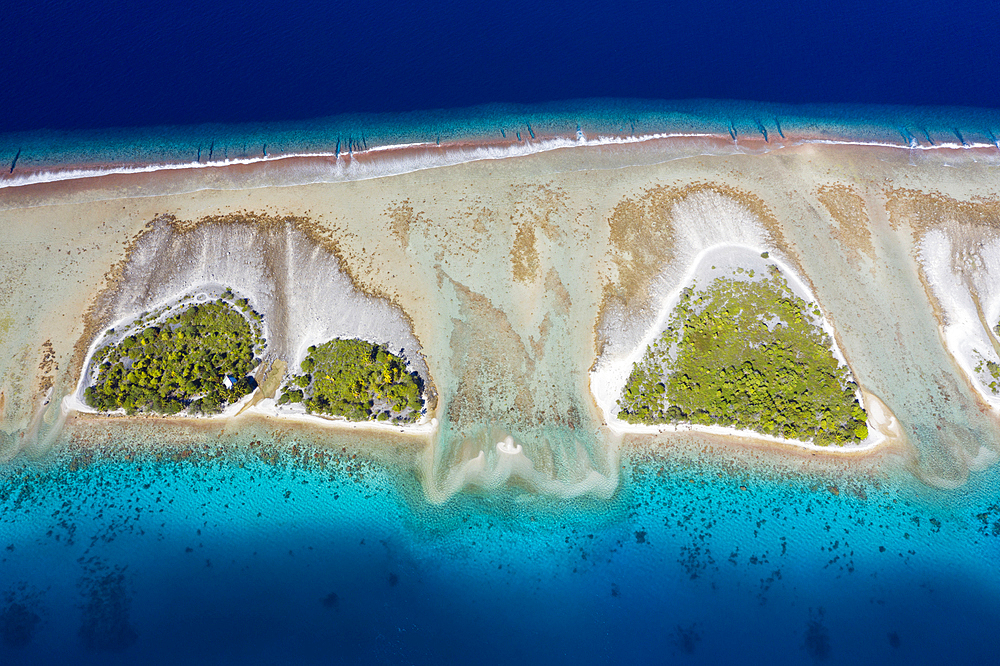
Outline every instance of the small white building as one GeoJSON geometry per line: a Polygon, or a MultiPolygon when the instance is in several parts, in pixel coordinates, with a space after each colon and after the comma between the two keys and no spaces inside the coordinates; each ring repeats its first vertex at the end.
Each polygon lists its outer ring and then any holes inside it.
{"type": "Polygon", "coordinates": [[[226,389],[232,389],[236,382],[236,380],[233,376],[229,375],[224,375],[223,383],[226,389]]]}

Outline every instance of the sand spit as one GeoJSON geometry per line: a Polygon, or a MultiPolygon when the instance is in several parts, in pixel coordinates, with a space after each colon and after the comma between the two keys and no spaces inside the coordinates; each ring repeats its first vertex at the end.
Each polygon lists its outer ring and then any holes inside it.
{"type": "MultiPolygon", "coordinates": [[[[666,442],[728,441],[772,455],[873,461],[892,452],[928,483],[954,486],[986,461],[1000,439],[996,415],[969,383],[941,334],[939,315],[962,331],[979,321],[947,314],[943,299],[922,281],[930,272],[921,259],[946,250],[927,230],[941,225],[931,210],[907,217],[892,212],[902,189],[973,203],[995,191],[996,148],[933,150],[775,141],[761,146],[689,136],[616,144],[570,143],[557,149],[400,172],[389,167],[391,150],[370,155],[371,178],[295,185],[308,158],[165,172],[132,173],[5,188],[0,193],[0,267],[0,455],[42,454],[81,428],[127,430],[128,419],[99,419],[62,412],[63,398],[76,392],[89,349],[106,327],[204,285],[225,284],[248,296],[268,321],[269,360],[281,359],[294,369],[307,346],[339,334],[400,347],[440,393],[427,430],[411,433],[279,418],[273,404],[263,399],[239,417],[212,424],[273,423],[275,428],[319,428],[330,447],[360,446],[359,441],[410,442],[429,497],[444,499],[463,488],[516,486],[558,496],[613,494],[622,452],[666,442]],[[765,252],[783,268],[797,292],[818,302],[836,345],[863,390],[872,433],[886,437],[886,445],[845,455],[723,433],[625,433],[608,418],[632,357],[662,322],[673,294],[709,260],[705,270],[765,252]]],[[[974,283],[987,320],[1000,316],[990,269],[974,283]]]]}
{"type": "MultiPolygon", "coordinates": [[[[943,343],[963,377],[974,390],[980,403],[994,415],[1000,415],[1000,343],[994,330],[1000,320],[1000,205],[993,198],[978,198],[972,201],[962,201],[939,192],[931,193],[904,191],[895,193],[890,211],[898,224],[906,224],[912,227],[916,236],[921,272],[927,291],[931,294],[943,343]]],[[[965,453],[970,470],[981,469],[1000,460],[1000,453],[995,445],[987,443],[976,451],[971,449],[965,453]]]]}

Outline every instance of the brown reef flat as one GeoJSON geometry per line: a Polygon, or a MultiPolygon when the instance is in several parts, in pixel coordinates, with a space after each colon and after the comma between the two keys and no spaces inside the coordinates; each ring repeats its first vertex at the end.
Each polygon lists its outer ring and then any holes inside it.
{"type": "MultiPolygon", "coordinates": [[[[615,146],[580,146],[525,156],[472,162],[362,180],[268,187],[268,182],[285,182],[288,168],[323,171],[330,158],[300,158],[263,164],[108,176],[0,189],[0,426],[0,458],[41,451],[63,435],[78,442],[93,441],[105,420],[111,433],[119,422],[88,417],[60,422],[60,400],[75,391],[86,351],[105,325],[101,297],[115,289],[153,220],[168,221],[180,236],[205,225],[252,224],[274,235],[296,228],[322,251],[332,253],[359,290],[400,307],[421,347],[438,393],[439,432],[415,440],[429,474],[442,478],[482,454],[493,461],[495,438],[507,432],[522,444],[535,474],[573,484],[595,474],[614,479],[620,454],[650,446],[662,453],[672,446],[712,457],[725,448],[717,435],[628,436],[624,450],[590,392],[589,372],[639,339],[700,243],[727,242],[724,225],[708,233],[694,227],[690,211],[755,222],[761,242],[807,283],[836,329],[836,338],[861,386],[882,400],[900,423],[901,435],[888,446],[847,464],[871,471],[882,465],[908,468],[933,483],[961,483],[984,448],[995,452],[1000,437],[995,416],[974,391],[941,341],[941,309],[923,274],[917,245],[928,229],[959,225],[970,247],[1000,229],[994,154],[971,150],[914,153],[894,148],[806,144],[706,155],[692,139],[615,146]]],[[[797,461],[824,456],[738,441],[755,455],[797,461]]],[[[329,446],[359,446],[356,433],[330,433],[329,446]]],[[[719,152],[727,143],[705,138],[719,152]]],[[[385,153],[363,159],[402,158],[385,153]]]]}

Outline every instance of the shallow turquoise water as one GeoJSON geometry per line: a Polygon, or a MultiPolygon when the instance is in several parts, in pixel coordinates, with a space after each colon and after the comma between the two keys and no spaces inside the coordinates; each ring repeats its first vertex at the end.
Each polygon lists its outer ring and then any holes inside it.
{"type": "Polygon", "coordinates": [[[953,107],[924,107],[853,105],[790,105],[720,100],[665,101],[625,99],[591,99],[532,105],[485,105],[471,108],[389,114],[341,115],[309,121],[252,124],[173,126],[58,132],[46,130],[0,134],[0,173],[8,177],[35,170],[82,164],[97,168],[172,163],[217,162],[286,154],[325,153],[347,154],[379,147],[420,142],[492,141],[522,143],[555,136],[575,138],[578,131],[587,136],[639,136],[660,133],[710,133],[735,139],[780,140],[787,135],[929,147],[943,143],[996,145],[1000,130],[1000,115],[994,110],[953,107]]]}
{"type": "Polygon", "coordinates": [[[904,477],[872,484],[841,485],[831,493],[828,480],[726,470],[709,463],[652,461],[624,464],[622,488],[610,502],[546,500],[514,490],[489,496],[461,494],[439,507],[425,502],[415,475],[333,455],[318,465],[307,448],[296,457],[287,451],[272,462],[247,454],[169,461],[104,458],[73,471],[66,461],[7,470],[0,486],[0,593],[3,597],[2,663],[100,662],[199,663],[605,663],[609,660],[768,663],[884,661],[890,663],[969,663],[990,658],[992,634],[999,626],[1000,499],[995,471],[976,478],[960,491],[932,491],[904,477]],[[37,616],[26,645],[16,646],[16,604],[37,616]]]}

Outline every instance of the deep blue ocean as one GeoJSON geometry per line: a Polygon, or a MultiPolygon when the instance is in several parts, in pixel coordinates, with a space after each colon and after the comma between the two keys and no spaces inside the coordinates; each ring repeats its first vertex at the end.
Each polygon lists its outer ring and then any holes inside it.
{"type": "MultiPolygon", "coordinates": [[[[519,492],[458,495],[442,506],[427,503],[415,474],[324,451],[292,452],[284,442],[274,458],[245,452],[167,460],[122,455],[81,460],[58,449],[45,461],[16,461],[0,470],[0,664],[206,663],[483,664],[725,663],[729,664],[994,663],[1000,620],[1000,478],[995,468],[975,475],[959,491],[932,490],[904,473],[874,481],[784,475],[670,459],[623,462],[621,489],[610,502],[554,500],[519,492]]],[[[267,2],[157,3],[41,1],[1,5],[0,160],[5,169],[55,160],[204,158],[208,150],[238,156],[370,140],[374,143],[522,131],[527,124],[569,134],[591,108],[600,125],[635,132],[636,102],[619,115],[613,102],[574,102],[572,114],[559,114],[565,100],[616,98],[655,100],[749,100],[768,104],[697,103],[718,132],[779,132],[782,104],[812,104],[810,114],[848,123],[872,123],[901,142],[968,139],[995,143],[1000,130],[995,112],[926,110],[924,106],[1000,108],[998,6],[990,2],[804,2],[590,3],[267,2]],[[497,119],[463,108],[492,104],[549,106],[497,106],[497,119]],[[886,111],[839,117],[844,104],[886,111]]]]}
{"type": "Polygon", "coordinates": [[[214,2],[137,3],[118,0],[4,2],[0,14],[0,41],[6,52],[0,71],[0,134],[45,128],[65,130],[162,125],[306,120],[349,113],[389,113],[501,103],[531,104],[584,98],[731,99],[779,103],[936,105],[1000,108],[1000,86],[996,85],[1000,46],[993,32],[1000,10],[990,1],[893,0],[824,2],[578,2],[443,2],[218,0],[214,2]]]}

